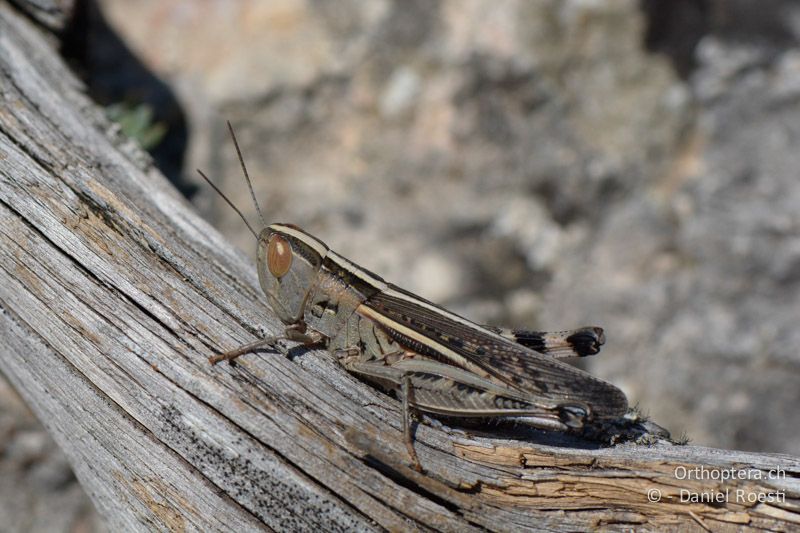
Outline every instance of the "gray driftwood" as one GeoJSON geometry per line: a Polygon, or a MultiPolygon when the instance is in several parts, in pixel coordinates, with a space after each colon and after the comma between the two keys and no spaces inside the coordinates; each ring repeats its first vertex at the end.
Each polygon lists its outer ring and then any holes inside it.
{"type": "Polygon", "coordinates": [[[124,141],[83,93],[83,87],[65,67],[42,30],[0,0],[0,324],[2,368],[68,455],[83,486],[114,530],[353,530],[486,530],[685,529],[735,530],[740,528],[787,529],[800,527],[800,460],[792,457],[663,444],[592,449],[547,445],[540,442],[480,437],[423,424],[417,430],[417,449],[427,474],[419,475],[407,467],[398,403],[345,374],[324,352],[292,351],[289,357],[270,354],[244,357],[238,365],[208,366],[207,356],[280,329],[258,290],[254,266],[197,215],[131,143],[124,141]],[[785,472],[776,479],[678,479],[675,470],[698,467],[785,472]],[[695,491],[732,491],[725,503],[680,503],[680,489],[695,491]],[[735,490],[750,494],[784,491],[785,502],[754,503],[735,499],[735,490]],[[660,490],[661,502],[647,501],[650,490],[660,490]]]}

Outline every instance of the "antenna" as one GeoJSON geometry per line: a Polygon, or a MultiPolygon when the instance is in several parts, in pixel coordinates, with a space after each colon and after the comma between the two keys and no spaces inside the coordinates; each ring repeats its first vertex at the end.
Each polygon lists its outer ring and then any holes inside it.
{"type": "Polygon", "coordinates": [[[197,171],[203,178],[228,204],[240,217],[244,223],[257,240],[258,236],[257,234],[250,225],[247,220],[242,213],[222,191],[200,170],[198,168],[197,171]]]}
{"type": "Polygon", "coordinates": [[[257,211],[258,215],[263,227],[268,227],[262,214],[253,189],[251,182],[240,148],[230,121],[226,121],[226,122],[236,150],[242,170],[244,174],[251,196],[257,211]]]}

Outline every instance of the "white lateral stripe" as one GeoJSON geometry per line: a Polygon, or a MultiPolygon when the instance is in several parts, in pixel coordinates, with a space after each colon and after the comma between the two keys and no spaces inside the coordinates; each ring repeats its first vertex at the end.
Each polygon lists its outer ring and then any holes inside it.
{"type": "Polygon", "coordinates": [[[345,270],[353,274],[363,281],[371,285],[376,289],[384,292],[388,287],[385,281],[375,278],[373,275],[334,251],[330,250],[327,257],[337,264],[345,270]]]}
{"type": "Polygon", "coordinates": [[[430,346],[437,351],[472,372],[482,377],[488,377],[491,375],[483,369],[469,361],[461,355],[454,351],[429,338],[424,336],[413,330],[385,316],[361,303],[355,311],[365,317],[385,325],[422,344],[430,346]]]}
{"type": "Polygon", "coordinates": [[[294,237],[314,249],[320,256],[324,258],[330,250],[323,242],[312,236],[305,233],[281,224],[270,224],[269,229],[283,233],[294,237]]]}

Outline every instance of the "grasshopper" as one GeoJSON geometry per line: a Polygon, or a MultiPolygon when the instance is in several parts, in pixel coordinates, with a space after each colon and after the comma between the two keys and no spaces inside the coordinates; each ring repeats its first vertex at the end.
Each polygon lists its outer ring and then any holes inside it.
{"type": "Polygon", "coordinates": [[[626,396],[616,387],[557,359],[566,356],[585,356],[597,353],[604,342],[603,329],[592,326],[563,332],[543,332],[505,329],[477,324],[390,283],[338,254],[317,238],[290,223],[265,224],[233,128],[227,123],[248,186],[263,228],[257,234],[237,207],[199,170],[202,177],[237,212],[257,241],[257,263],[259,283],[272,309],[286,326],[282,336],[269,337],[209,358],[211,364],[234,359],[286,339],[310,346],[323,346],[349,372],[371,384],[398,396],[402,401],[404,440],[414,469],[421,471],[411,432],[411,410],[454,418],[485,418],[508,420],[542,429],[562,431],[581,429],[586,423],[623,416],[628,408],[626,396]]]}

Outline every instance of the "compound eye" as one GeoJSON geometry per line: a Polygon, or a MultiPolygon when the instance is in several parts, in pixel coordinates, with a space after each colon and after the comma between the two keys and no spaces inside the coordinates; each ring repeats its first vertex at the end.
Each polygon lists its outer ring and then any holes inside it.
{"type": "Polygon", "coordinates": [[[269,240],[267,250],[267,265],[271,274],[277,278],[280,278],[288,272],[292,263],[292,250],[287,240],[278,234],[273,234],[269,240]]]}

